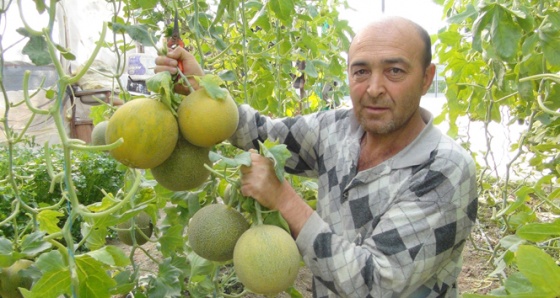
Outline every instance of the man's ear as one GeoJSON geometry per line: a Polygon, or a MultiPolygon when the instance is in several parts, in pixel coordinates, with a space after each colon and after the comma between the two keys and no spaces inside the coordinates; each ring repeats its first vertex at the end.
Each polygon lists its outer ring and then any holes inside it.
{"type": "Polygon", "coordinates": [[[423,89],[423,95],[425,95],[430,87],[432,83],[435,76],[436,68],[435,64],[431,63],[426,69],[424,74],[423,89]]]}

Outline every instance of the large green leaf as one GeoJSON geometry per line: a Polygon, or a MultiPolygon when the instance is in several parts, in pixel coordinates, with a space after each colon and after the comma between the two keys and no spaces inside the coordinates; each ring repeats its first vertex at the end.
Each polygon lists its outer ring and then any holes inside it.
{"type": "Polygon", "coordinates": [[[494,4],[489,5],[484,7],[479,14],[473,25],[473,35],[472,48],[478,51],[482,51],[482,36],[483,32],[492,21],[493,20],[494,4]]]}
{"type": "Polygon", "coordinates": [[[101,298],[110,297],[110,290],[117,284],[108,274],[108,266],[88,255],[81,255],[75,258],[77,268],[79,283],[78,297],[84,297],[101,298]]]}
{"type": "Polygon", "coordinates": [[[22,50],[23,54],[27,55],[34,64],[39,66],[46,65],[52,63],[50,55],[47,48],[47,42],[43,36],[30,36],[29,40],[22,50]]]}
{"type": "Polygon", "coordinates": [[[51,248],[52,244],[48,242],[43,239],[45,233],[41,232],[35,232],[24,236],[23,240],[21,244],[21,252],[28,256],[35,256],[42,252],[47,250],[51,248]]]}
{"type": "Polygon", "coordinates": [[[557,265],[552,257],[537,247],[528,245],[521,245],[516,254],[519,271],[530,281],[536,291],[544,292],[552,294],[548,297],[555,297],[560,296],[560,267],[557,265]]]}
{"type": "Polygon", "coordinates": [[[521,37],[522,33],[517,23],[514,22],[507,10],[503,9],[500,5],[494,11],[492,20],[490,33],[491,43],[496,53],[505,61],[511,61],[516,55],[518,51],[518,44],[521,37]]]}
{"type": "Polygon", "coordinates": [[[149,297],[182,297],[181,291],[181,287],[182,281],[179,277],[181,276],[182,272],[181,270],[171,264],[171,258],[167,258],[159,265],[159,269],[157,277],[152,280],[154,286],[149,289],[148,294],[149,297]]]}
{"type": "Polygon", "coordinates": [[[161,245],[161,251],[164,256],[169,256],[179,249],[182,250],[185,244],[185,240],[183,238],[183,227],[179,225],[169,227],[166,231],[160,238],[159,241],[161,245]]]}
{"type": "Polygon", "coordinates": [[[558,219],[552,223],[530,223],[525,225],[521,227],[516,231],[516,235],[524,239],[535,242],[540,242],[548,240],[554,238],[560,237],[560,219],[558,219]]]}
{"type": "Polygon", "coordinates": [[[61,231],[60,226],[59,228],[58,224],[60,220],[58,219],[64,215],[64,214],[58,211],[48,209],[40,212],[37,216],[37,221],[38,219],[40,229],[45,232],[49,234],[57,233],[57,232],[61,231]]]}
{"type": "Polygon", "coordinates": [[[295,5],[293,0],[271,0],[268,4],[271,10],[273,11],[277,18],[281,20],[283,24],[289,24],[291,21],[295,12],[295,5]]]}
{"type": "Polygon", "coordinates": [[[101,262],[107,265],[114,266],[126,266],[130,264],[130,260],[123,250],[115,246],[109,245],[99,249],[88,252],[87,255],[91,256],[96,260],[101,262]]]}
{"type": "Polygon", "coordinates": [[[33,286],[32,291],[22,291],[25,298],[57,298],[64,294],[69,294],[71,287],[71,282],[70,273],[67,268],[65,268],[54,271],[45,272],[37,282],[33,286]]]}
{"type": "Polygon", "coordinates": [[[118,33],[126,32],[133,40],[141,43],[142,45],[147,46],[156,47],[157,40],[154,33],[150,31],[148,27],[143,24],[133,25],[129,25],[113,22],[109,24],[112,30],[118,33]]]}

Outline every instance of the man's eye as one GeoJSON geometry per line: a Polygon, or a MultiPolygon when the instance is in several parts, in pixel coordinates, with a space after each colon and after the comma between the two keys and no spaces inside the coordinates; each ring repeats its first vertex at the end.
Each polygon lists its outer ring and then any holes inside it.
{"type": "Polygon", "coordinates": [[[368,73],[366,71],[365,69],[360,69],[356,71],[355,70],[354,75],[358,76],[362,76],[368,73]]]}
{"type": "Polygon", "coordinates": [[[396,75],[403,73],[403,71],[401,69],[397,68],[391,68],[390,71],[391,74],[396,75]]]}

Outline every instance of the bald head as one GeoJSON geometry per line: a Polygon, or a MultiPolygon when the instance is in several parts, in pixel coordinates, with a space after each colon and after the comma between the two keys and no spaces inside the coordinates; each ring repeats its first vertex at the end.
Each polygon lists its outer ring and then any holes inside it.
{"type": "Polygon", "coordinates": [[[432,60],[431,39],[427,31],[422,27],[416,23],[406,18],[395,16],[388,16],[370,23],[360,30],[354,37],[350,46],[349,55],[351,55],[351,52],[354,45],[362,39],[369,37],[373,34],[377,34],[380,32],[390,32],[396,35],[409,35],[413,34],[422,44],[423,53],[422,54],[422,63],[425,69],[430,65],[432,60]]]}

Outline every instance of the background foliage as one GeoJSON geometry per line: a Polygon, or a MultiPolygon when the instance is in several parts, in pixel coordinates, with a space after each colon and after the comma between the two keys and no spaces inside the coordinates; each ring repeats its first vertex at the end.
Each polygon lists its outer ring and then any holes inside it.
{"type": "MultiPolygon", "coordinates": [[[[437,35],[436,54],[439,62],[446,67],[443,72],[446,82],[445,94],[447,101],[444,111],[437,120],[449,122],[451,135],[458,136],[462,133],[457,123],[466,118],[469,124],[462,132],[467,147],[473,138],[481,138],[477,131],[468,130],[476,124],[481,124],[487,148],[482,152],[473,152],[479,161],[480,208],[490,208],[491,220],[500,227],[499,243],[488,245],[489,259],[495,267],[494,276],[502,278],[503,286],[491,293],[496,296],[511,295],[518,297],[557,297],[560,293],[560,219],[553,214],[559,214],[560,192],[560,141],[559,137],[560,121],[559,79],[560,63],[560,7],[557,1],[438,1],[443,7],[448,23],[437,35]],[[520,139],[512,141],[505,171],[500,171],[498,166],[501,156],[497,156],[490,150],[496,136],[492,128],[495,124],[521,128],[520,139]]],[[[478,295],[465,295],[472,298],[478,295]]]]}

